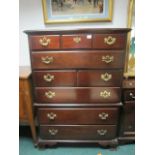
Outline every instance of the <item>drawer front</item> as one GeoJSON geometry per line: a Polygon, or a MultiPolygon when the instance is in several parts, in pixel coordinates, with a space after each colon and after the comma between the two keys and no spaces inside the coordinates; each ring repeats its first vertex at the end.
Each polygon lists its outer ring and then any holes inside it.
{"type": "Polygon", "coordinates": [[[35,69],[69,69],[76,68],[74,69],[83,68],[83,69],[90,68],[103,68],[101,69],[108,68],[123,68],[124,64],[124,55],[123,51],[55,51],[51,52],[37,52],[39,53],[33,52],[32,55],[32,67],[35,69]]]}
{"type": "Polygon", "coordinates": [[[123,113],[124,111],[123,129],[124,133],[126,132],[130,132],[135,131],[135,103],[133,102],[125,102],[124,109],[123,113]]]}
{"type": "Polygon", "coordinates": [[[124,34],[97,34],[93,35],[93,48],[100,49],[124,49],[126,45],[126,35],[124,34]]]}
{"type": "Polygon", "coordinates": [[[88,70],[80,70],[82,71],[78,71],[78,86],[121,86],[121,84],[123,72],[122,70],[90,70],[92,71],[88,70]]]}
{"type": "Polygon", "coordinates": [[[39,108],[38,110],[38,114],[39,124],[71,124],[69,125],[76,124],[93,124],[91,125],[96,124],[117,124],[118,116],[118,108],[39,108]]]}
{"type": "Polygon", "coordinates": [[[39,35],[35,36],[31,36],[29,37],[29,41],[30,49],[33,50],[46,50],[55,49],[59,49],[60,47],[60,39],[59,35],[44,35],[46,36],[42,35],[37,36],[39,35]]]}
{"type": "Polygon", "coordinates": [[[75,126],[67,125],[55,125],[51,126],[40,126],[40,137],[43,139],[50,139],[55,140],[53,139],[62,140],[99,140],[110,139],[115,138],[116,134],[116,126],[114,125],[90,125],[73,125],[75,126]]]}
{"type": "Polygon", "coordinates": [[[69,70],[63,71],[59,71],[60,70],[56,71],[35,71],[34,70],[33,75],[35,86],[41,87],[45,87],[60,86],[76,86],[77,80],[76,81],[77,77],[76,71],[70,71],[72,70],[68,71],[69,70]]]}
{"type": "Polygon", "coordinates": [[[41,88],[41,87],[35,89],[35,101],[38,103],[44,103],[42,102],[49,103],[107,103],[116,102],[116,103],[120,102],[120,94],[121,96],[120,88],[118,87],[95,87],[91,88],[87,87],[64,87],[46,88],[41,88]]]}
{"type": "Polygon", "coordinates": [[[124,100],[127,101],[134,101],[135,99],[135,90],[127,90],[125,91],[124,92],[124,100]]]}
{"type": "Polygon", "coordinates": [[[123,88],[126,89],[134,89],[135,87],[135,79],[133,78],[131,79],[124,79],[123,82],[123,88]]]}
{"type": "Polygon", "coordinates": [[[82,48],[84,49],[93,47],[92,46],[92,35],[86,35],[81,34],[77,35],[63,35],[61,38],[62,48],[65,49],[78,49],[82,48]]]}

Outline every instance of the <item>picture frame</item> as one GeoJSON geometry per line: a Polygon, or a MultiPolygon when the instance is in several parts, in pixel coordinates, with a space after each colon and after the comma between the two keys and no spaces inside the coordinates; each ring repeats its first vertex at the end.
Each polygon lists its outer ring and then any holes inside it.
{"type": "Polygon", "coordinates": [[[135,0],[129,0],[128,13],[128,20],[127,27],[130,28],[131,28],[131,32],[128,33],[127,42],[127,49],[126,56],[125,71],[125,76],[134,77],[135,77],[135,0]]]}
{"type": "Polygon", "coordinates": [[[43,14],[44,18],[44,22],[45,24],[64,23],[75,23],[94,22],[110,22],[112,21],[113,7],[113,0],[42,0],[43,14]]]}

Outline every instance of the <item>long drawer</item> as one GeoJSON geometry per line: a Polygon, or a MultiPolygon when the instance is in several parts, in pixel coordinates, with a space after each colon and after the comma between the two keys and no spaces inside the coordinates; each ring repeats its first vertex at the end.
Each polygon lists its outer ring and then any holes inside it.
{"type": "Polygon", "coordinates": [[[53,125],[51,126],[40,126],[40,136],[42,139],[63,140],[99,140],[110,139],[115,138],[116,134],[116,126],[114,125],[53,125]]]}
{"type": "Polygon", "coordinates": [[[114,86],[112,87],[117,86],[121,86],[122,77],[123,71],[121,70],[81,70],[79,71],[78,72],[78,78],[77,76],[78,83],[77,81],[79,87],[80,86],[114,86]]]}
{"type": "Polygon", "coordinates": [[[120,102],[120,94],[121,96],[120,88],[118,87],[55,87],[51,88],[43,87],[36,87],[35,90],[35,101],[38,103],[44,103],[42,102],[49,103],[53,103],[51,102],[60,103],[110,103],[114,102],[116,103],[120,102]]]}
{"type": "Polygon", "coordinates": [[[73,125],[72,124],[94,124],[117,124],[118,118],[118,108],[39,108],[38,110],[38,114],[39,124],[67,124],[73,125]]]}
{"type": "Polygon", "coordinates": [[[123,68],[124,66],[124,52],[120,50],[113,51],[107,50],[94,50],[92,51],[61,51],[41,52],[33,52],[31,56],[32,60],[32,65],[33,69],[72,69],[72,68],[76,69],[97,68],[103,68],[101,69],[108,68],[123,68]]]}
{"type": "Polygon", "coordinates": [[[35,71],[33,72],[34,82],[35,86],[42,87],[59,86],[76,86],[77,82],[77,75],[76,71],[72,70],[51,70],[45,71],[46,70],[42,71],[35,71]]]}
{"type": "Polygon", "coordinates": [[[46,87],[71,86],[77,86],[82,87],[87,86],[85,87],[92,86],[121,86],[121,83],[123,71],[121,70],[77,70],[79,71],[71,70],[43,70],[39,71],[34,71],[33,73],[33,77],[35,86],[40,87],[46,87]]]}

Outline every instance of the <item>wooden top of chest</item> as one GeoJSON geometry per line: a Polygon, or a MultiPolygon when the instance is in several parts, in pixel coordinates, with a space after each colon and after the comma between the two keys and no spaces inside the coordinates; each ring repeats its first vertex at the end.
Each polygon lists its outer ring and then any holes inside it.
{"type": "Polygon", "coordinates": [[[126,33],[130,31],[132,29],[128,28],[94,28],[76,29],[78,28],[74,29],[73,28],[69,29],[51,29],[35,30],[25,30],[24,33],[32,35],[30,34],[39,34],[37,35],[44,34],[65,34],[80,33],[126,33]]]}

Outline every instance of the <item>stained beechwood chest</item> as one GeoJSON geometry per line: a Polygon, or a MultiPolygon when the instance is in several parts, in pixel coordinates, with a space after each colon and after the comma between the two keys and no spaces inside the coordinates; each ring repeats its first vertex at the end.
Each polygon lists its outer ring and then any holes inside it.
{"type": "Polygon", "coordinates": [[[118,141],[120,124],[120,112],[122,105],[121,98],[123,74],[126,48],[127,34],[130,30],[128,29],[81,29],[75,30],[46,30],[42,31],[38,30],[30,31],[25,31],[28,36],[32,69],[33,83],[34,106],[37,112],[37,118],[39,126],[38,137],[38,146],[47,145],[54,145],[58,143],[98,143],[103,146],[108,145],[117,145],[118,141]]]}

